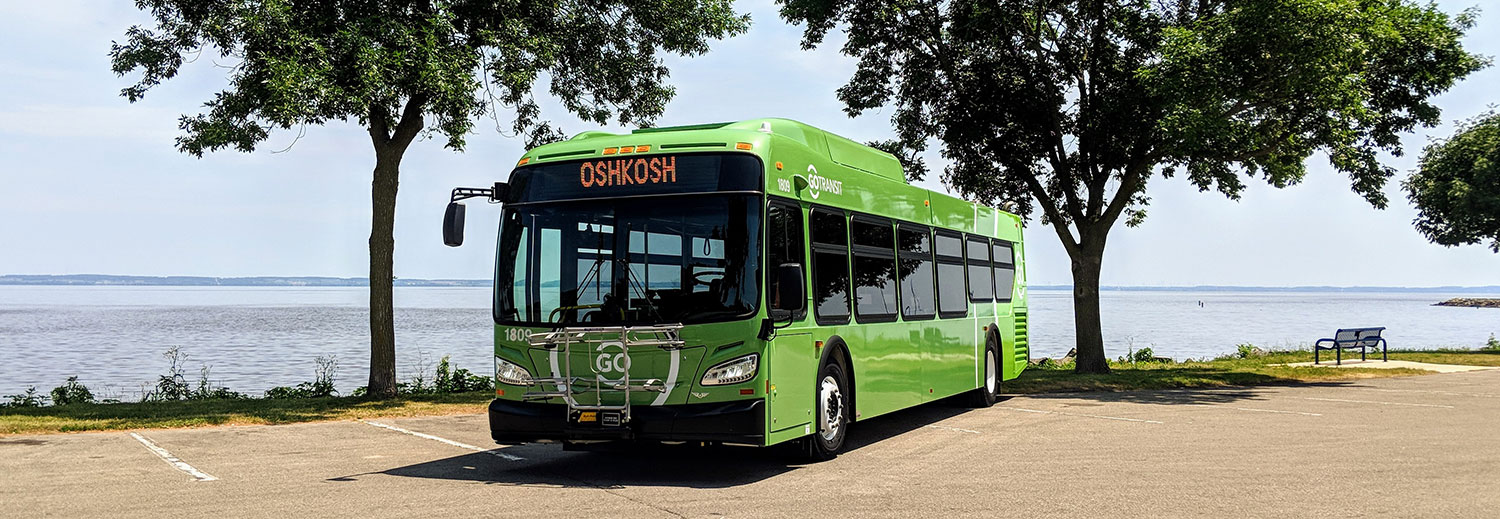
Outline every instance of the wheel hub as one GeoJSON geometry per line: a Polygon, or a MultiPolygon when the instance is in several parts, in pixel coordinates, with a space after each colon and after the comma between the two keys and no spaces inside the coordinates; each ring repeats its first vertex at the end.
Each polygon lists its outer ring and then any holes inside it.
{"type": "Polygon", "coordinates": [[[831,441],[836,438],[843,420],[844,407],[841,390],[837,381],[831,376],[825,376],[820,384],[819,397],[819,407],[820,429],[821,435],[824,440],[831,441]]]}

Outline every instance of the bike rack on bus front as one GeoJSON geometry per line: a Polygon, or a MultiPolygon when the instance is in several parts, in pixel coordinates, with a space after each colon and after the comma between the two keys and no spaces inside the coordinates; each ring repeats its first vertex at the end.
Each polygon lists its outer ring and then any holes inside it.
{"type": "Polygon", "coordinates": [[[604,416],[596,416],[600,424],[608,426],[623,425],[630,421],[631,391],[666,392],[668,383],[656,378],[634,379],[629,377],[630,352],[632,347],[655,347],[665,350],[683,349],[685,343],[680,337],[681,324],[608,327],[573,327],[528,334],[528,345],[554,351],[561,356],[560,376],[534,378],[529,386],[536,387],[555,386],[556,390],[528,390],[523,398],[527,400],[542,400],[552,398],[562,398],[568,406],[568,419],[572,420],[584,411],[619,412],[620,424],[606,424],[604,416]],[[621,347],[626,366],[620,381],[606,381],[594,363],[590,364],[593,377],[587,379],[573,375],[572,347],[576,344],[616,344],[621,347]],[[623,393],[623,403],[619,405],[604,405],[605,388],[623,393]],[[595,394],[594,404],[580,404],[574,396],[591,391],[595,394]]]}

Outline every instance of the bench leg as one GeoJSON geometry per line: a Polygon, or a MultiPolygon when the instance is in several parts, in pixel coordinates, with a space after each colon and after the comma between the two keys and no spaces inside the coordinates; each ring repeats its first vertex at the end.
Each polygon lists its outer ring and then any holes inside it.
{"type": "Polygon", "coordinates": [[[1366,349],[1367,348],[1362,345],[1360,349],[1361,349],[1361,360],[1362,362],[1366,361],[1366,349]]]}
{"type": "Polygon", "coordinates": [[[1335,348],[1336,354],[1336,365],[1341,365],[1341,356],[1342,348],[1335,348]]]}
{"type": "Polygon", "coordinates": [[[1315,345],[1315,351],[1314,349],[1315,357],[1315,364],[1319,364],[1319,353],[1321,350],[1317,347],[1315,345]]]}
{"type": "Polygon", "coordinates": [[[1388,362],[1386,347],[1386,345],[1382,344],[1382,361],[1384,362],[1388,362]]]}

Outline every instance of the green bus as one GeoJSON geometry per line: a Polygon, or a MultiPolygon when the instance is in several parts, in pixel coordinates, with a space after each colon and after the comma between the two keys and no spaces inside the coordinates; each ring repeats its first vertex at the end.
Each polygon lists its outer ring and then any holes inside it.
{"type": "Polygon", "coordinates": [[[993,404],[1001,381],[1015,378],[1027,365],[1027,313],[1021,218],[1012,214],[907,184],[900,162],[892,155],[785,118],[739,122],[642,129],[624,135],[593,131],[527,151],[507,180],[486,188],[455,188],[444,222],[445,244],[462,244],[465,198],[482,197],[501,205],[493,302],[496,397],[489,406],[490,432],[497,443],[562,442],[566,449],[619,440],[708,442],[765,446],[797,441],[811,459],[830,459],[844,447],[848,424],[958,394],[980,407],[993,404]]]}

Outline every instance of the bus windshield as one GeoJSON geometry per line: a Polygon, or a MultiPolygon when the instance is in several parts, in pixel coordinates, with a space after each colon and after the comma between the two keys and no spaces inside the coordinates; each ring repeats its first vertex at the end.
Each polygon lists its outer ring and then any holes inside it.
{"type": "Polygon", "coordinates": [[[640,198],[614,198],[510,205],[502,216],[496,277],[495,318],[501,324],[533,325],[586,324],[620,325],[715,322],[748,317],[756,312],[759,300],[760,196],[724,193],[640,198]]]}

